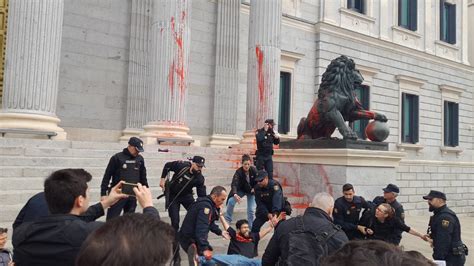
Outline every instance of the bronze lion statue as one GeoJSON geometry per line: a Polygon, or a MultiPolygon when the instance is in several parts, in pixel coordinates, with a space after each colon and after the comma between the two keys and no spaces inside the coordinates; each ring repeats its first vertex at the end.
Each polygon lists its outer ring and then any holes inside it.
{"type": "Polygon", "coordinates": [[[385,123],[387,119],[385,115],[364,109],[355,95],[355,90],[363,81],[363,77],[357,69],[354,61],[346,56],[343,55],[331,61],[322,77],[321,85],[318,91],[318,98],[312,107],[307,117],[301,119],[297,129],[298,139],[311,139],[330,138],[337,127],[344,139],[357,139],[357,135],[347,125],[345,121],[351,122],[356,120],[365,119],[374,119],[385,123]]]}

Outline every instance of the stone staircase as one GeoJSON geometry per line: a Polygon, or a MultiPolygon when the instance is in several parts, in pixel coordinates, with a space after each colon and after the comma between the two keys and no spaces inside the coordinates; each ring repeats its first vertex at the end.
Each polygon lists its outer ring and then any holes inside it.
{"type": "MultiPolygon", "coordinates": [[[[0,202],[1,206],[0,217],[0,227],[10,228],[9,232],[11,241],[11,225],[21,208],[31,196],[43,190],[43,180],[53,171],[64,168],[83,168],[91,173],[93,177],[89,185],[91,189],[91,204],[100,200],[100,185],[103,174],[111,156],[124,148],[127,144],[115,143],[76,141],[59,141],[5,138],[0,138],[0,202]]],[[[217,185],[222,185],[229,189],[233,173],[240,165],[241,154],[252,152],[254,150],[238,148],[225,149],[202,147],[193,147],[150,145],[146,145],[143,155],[147,169],[148,179],[154,198],[162,193],[159,187],[159,180],[163,166],[166,162],[174,160],[184,160],[195,155],[200,155],[206,157],[206,167],[203,172],[208,190],[217,185]]],[[[288,183],[286,177],[275,177],[282,183],[284,192],[293,206],[294,214],[300,214],[307,206],[305,197],[298,193],[297,187],[288,183]]],[[[210,240],[218,253],[227,251],[227,242],[211,233],[210,240]]],[[[246,219],[246,197],[243,202],[234,208],[234,222],[239,219],[246,219]]],[[[166,221],[170,221],[164,207],[164,200],[154,200],[154,206],[160,211],[160,215],[166,221]]],[[[268,236],[260,246],[262,253],[269,238],[268,236]]],[[[186,211],[182,209],[180,214],[182,222],[186,211]]],[[[12,246],[10,241],[7,246],[12,246]]]]}

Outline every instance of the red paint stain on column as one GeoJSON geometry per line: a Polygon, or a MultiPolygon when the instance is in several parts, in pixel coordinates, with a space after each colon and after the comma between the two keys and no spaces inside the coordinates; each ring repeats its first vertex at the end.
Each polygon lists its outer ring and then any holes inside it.
{"type": "MultiPolygon", "coordinates": [[[[181,101],[182,99],[183,101],[186,88],[185,78],[185,62],[183,46],[183,32],[185,27],[187,26],[185,21],[186,17],[186,12],[182,11],[180,18],[181,27],[176,28],[175,23],[175,19],[173,16],[171,19],[171,26],[172,32],[177,48],[177,64],[174,60],[172,65],[178,79],[177,83],[179,88],[181,101]]],[[[172,84],[174,87],[174,83],[170,83],[170,87],[172,84]]],[[[173,90],[172,88],[169,89],[173,90]]]]}
{"type": "Polygon", "coordinates": [[[257,68],[258,90],[258,94],[259,105],[257,109],[257,127],[262,121],[263,123],[263,110],[265,110],[265,87],[264,68],[263,64],[264,58],[264,54],[260,47],[260,45],[256,45],[256,50],[257,68]]]}

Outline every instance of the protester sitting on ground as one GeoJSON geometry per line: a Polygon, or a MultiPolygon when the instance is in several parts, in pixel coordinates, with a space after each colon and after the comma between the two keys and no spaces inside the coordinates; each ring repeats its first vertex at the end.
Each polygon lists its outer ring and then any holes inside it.
{"type": "Polygon", "coordinates": [[[91,234],[83,244],[77,258],[76,263],[77,266],[110,266],[114,265],[129,266],[133,266],[137,265],[144,266],[161,266],[168,265],[172,258],[173,242],[175,241],[174,230],[172,226],[157,219],[152,215],[132,213],[111,220],[91,234]]]}
{"type": "Polygon", "coordinates": [[[351,241],[344,245],[343,247],[333,254],[325,258],[321,262],[321,266],[351,266],[355,265],[374,266],[378,266],[382,265],[387,266],[409,266],[413,265],[420,266],[434,266],[437,265],[423,257],[421,257],[413,253],[405,252],[399,247],[383,241],[377,240],[369,240],[365,241],[351,241]]]}
{"type": "MultiPolygon", "coordinates": [[[[81,245],[89,234],[104,224],[103,222],[86,222],[104,216],[104,210],[123,198],[128,196],[121,193],[122,182],[118,183],[111,191],[108,196],[102,198],[101,202],[89,207],[90,194],[87,182],[91,181],[91,175],[85,171],[80,171],[76,169],[63,169],[53,173],[45,180],[44,187],[45,197],[51,214],[32,222],[23,223],[15,229],[13,234],[14,258],[16,265],[73,265],[81,245]],[[85,212],[86,216],[79,216],[85,212]]],[[[137,198],[142,206],[144,213],[148,213],[159,219],[158,211],[152,207],[152,198],[149,189],[138,184],[138,188],[134,188],[137,198]]]]}
{"type": "Polygon", "coordinates": [[[225,218],[221,214],[220,220],[224,228],[229,234],[231,238],[229,245],[227,254],[231,255],[234,254],[242,255],[248,258],[254,258],[258,256],[258,244],[260,240],[273,230],[271,222],[269,227],[260,231],[259,233],[251,232],[248,221],[244,219],[237,221],[236,224],[237,231],[230,227],[225,218]]]}
{"type": "Polygon", "coordinates": [[[363,229],[360,231],[364,233],[367,239],[372,239],[385,241],[393,244],[398,246],[398,230],[402,230],[420,238],[426,241],[428,240],[427,237],[420,233],[409,227],[400,219],[395,216],[395,212],[393,208],[387,203],[382,203],[375,208],[374,207],[375,211],[368,212],[363,214],[370,217],[362,219],[361,218],[363,229]]]}
{"type": "Polygon", "coordinates": [[[245,195],[247,198],[247,217],[249,226],[251,229],[254,218],[256,204],[255,200],[254,189],[255,184],[256,186],[257,169],[253,166],[251,166],[251,157],[247,154],[242,155],[242,165],[234,174],[231,185],[231,189],[227,201],[227,205],[226,209],[225,218],[228,223],[232,222],[233,211],[236,203],[240,203],[245,195]]]}
{"type": "Polygon", "coordinates": [[[12,259],[12,252],[9,250],[5,248],[8,236],[8,229],[6,228],[0,228],[0,266],[12,266],[14,265],[12,259]]]}
{"type": "Polygon", "coordinates": [[[334,208],[334,200],[332,196],[324,192],[315,195],[311,204],[305,211],[304,215],[282,221],[278,224],[262,258],[262,265],[276,265],[278,261],[282,265],[290,264],[295,265],[318,265],[321,258],[333,253],[345,244],[348,240],[346,234],[337,226],[333,224],[331,216],[334,208]],[[302,261],[306,263],[301,264],[302,261]]]}

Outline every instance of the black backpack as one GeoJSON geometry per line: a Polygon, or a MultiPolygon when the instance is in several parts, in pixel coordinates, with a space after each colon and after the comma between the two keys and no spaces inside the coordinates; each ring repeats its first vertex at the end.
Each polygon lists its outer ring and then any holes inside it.
{"type": "Polygon", "coordinates": [[[316,231],[307,230],[304,225],[303,216],[296,217],[297,229],[289,233],[289,248],[288,257],[286,261],[286,265],[291,266],[319,266],[321,258],[328,256],[328,248],[327,241],[334,236],[338,232],[342,230],[338,225],[331,224],[323,226],[316,231]]]}

